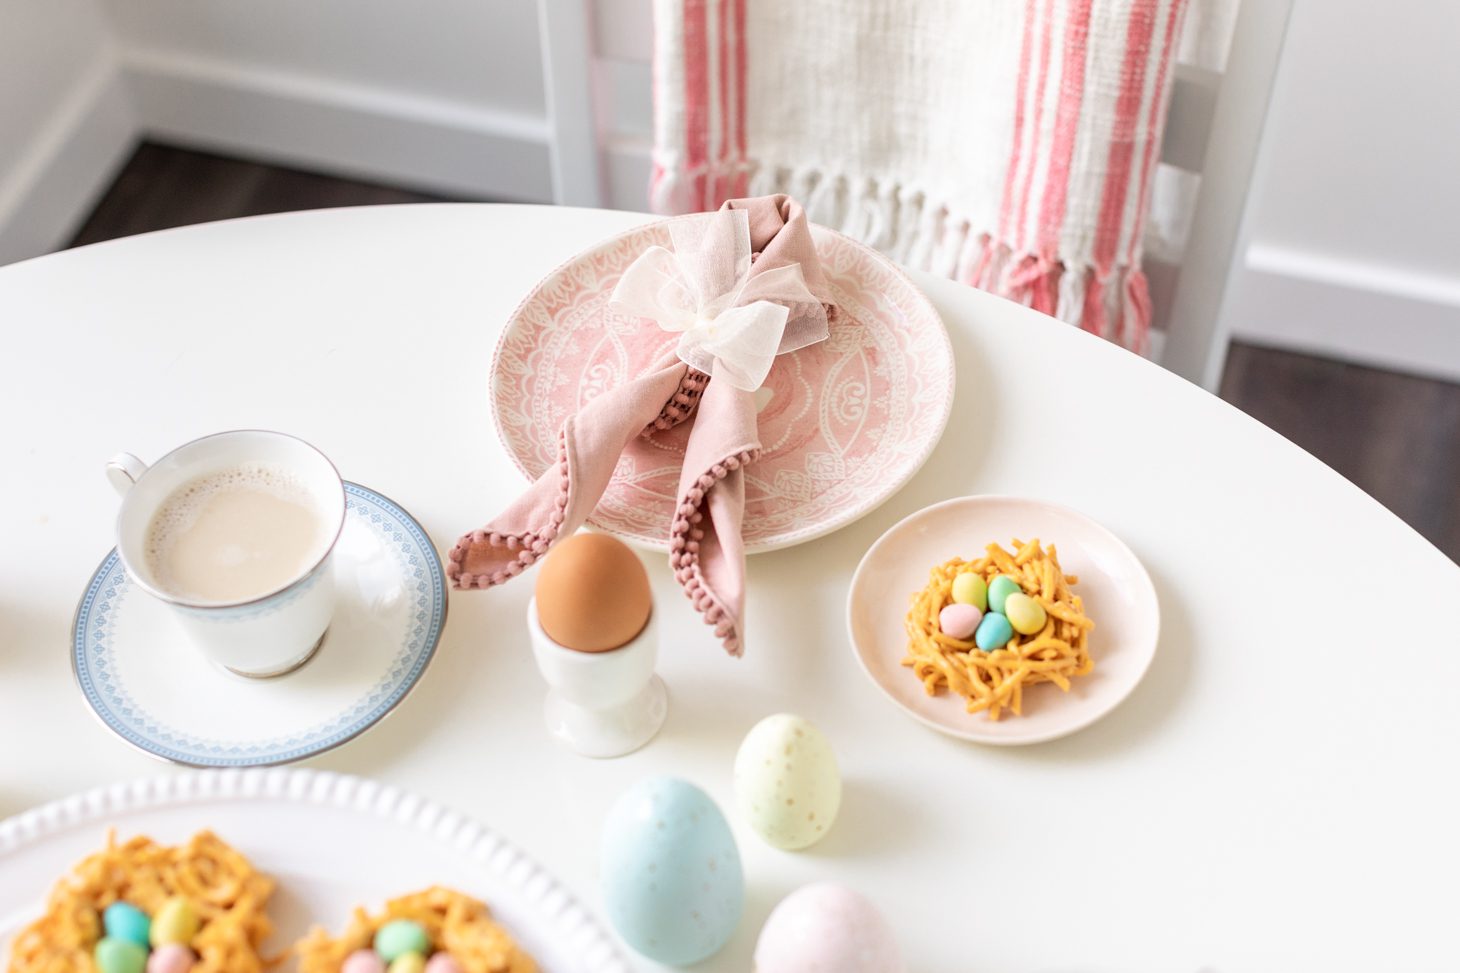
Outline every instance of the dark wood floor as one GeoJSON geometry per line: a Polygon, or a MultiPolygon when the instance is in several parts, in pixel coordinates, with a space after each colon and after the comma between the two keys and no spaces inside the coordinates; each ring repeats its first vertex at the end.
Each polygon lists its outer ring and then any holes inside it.
{"type": "MultiPolygon", "coordinates": [[[[1460,386],[1294,354],[1238,344],[1232,348],[1221,391],[1223,397],[1323,460],[1404,518],[1454,559],[1460,562],[1460,386]]],[[[140,147],[72,242],[73,246],[180,225],[275,212],[341,206],[440,201],[436,196],[148,143],[140,147]]]]}
{"type": "Polygon", "coordinates": [[[145,142],[136,151],[70,244],[76,246],[160,229],[233,218],[288,211],[349,206],[443,201],[443,197],[145,142]]]}
{"type": "Polygon", "coordinates": [[[1460,563],[1460,385],[1405,375],[1288,352],[1236,344],[1231,349],[1221,388],[1222,397],[1303,447],[1383,503],[1456,561],[1460,563]]]}

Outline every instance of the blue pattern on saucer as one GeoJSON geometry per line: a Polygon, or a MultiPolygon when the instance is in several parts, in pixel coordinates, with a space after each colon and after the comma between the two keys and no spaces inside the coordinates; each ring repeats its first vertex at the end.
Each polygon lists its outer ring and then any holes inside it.
{"type": "Polygon", "coordinates": [[[204,767],[238,767],[280,764],[318,754],[352,738],[379,721],[414,687],[434,653],[445,620],[446,597],[443,567],[433,545],[417,521],[390,499],[357,484],[345,482],[347,518],[355,517],[394,554],[408,589],[416,598],[408,634],[383,677],[355,704],[321,724],[285,736],[243,744],[200,737],[160,723],[138,705],[112,671],[112,623],[125,600],[135,591],[114,548],[96,571],[77,610],[73,633],[72,658],[76,679],[90,707],[107,726],[137,748],[169,761],[204,767]]]}

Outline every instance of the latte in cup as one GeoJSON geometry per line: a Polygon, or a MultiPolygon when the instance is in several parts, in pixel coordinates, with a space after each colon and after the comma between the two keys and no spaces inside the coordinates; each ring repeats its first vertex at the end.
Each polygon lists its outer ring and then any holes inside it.
{"type": "Polygon", "coordinates": [[[278,591],[306,573],[323,557],[333,538],[313,496],[302,481],[283,466],[251,462],[198,477],[177,487],[158,507],[148,527],[145,546],[147,568],[157,586],[169,594],[188,601],[226,603],[246,601],[278,591]]]}

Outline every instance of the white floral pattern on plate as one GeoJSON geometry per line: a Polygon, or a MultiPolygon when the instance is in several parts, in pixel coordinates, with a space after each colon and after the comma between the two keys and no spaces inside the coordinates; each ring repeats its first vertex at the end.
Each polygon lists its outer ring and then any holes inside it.
{"type": "MultiPolygon", "coordinates": [[[[930,302],[894,263],[867,247],[827,228],[812,226],[813,236],[839,312],[828,341],[779,358],[758,395],[762,457],[747,470],[744,538],[748,552],[771,550],[810,540],[857,520],[899,490],[919,469],[941,437],[953,400],[954,364],[947,332],[930,302]]],[[[510,457],[527,477],[535,478],[556,461],[559,430],[564,419],[594,397],[637,377],[672,354],[677,338],[642,320],[607,311],[607,300],[622,271],[647,247],[669,243],[663,222],[630,230],[575,257],[543,279],[522,302],[504,329],[492,366],[491,393],[497,431],[510,457]]],[[[678,427],[636,439],[624,454],[590,524],[642,545],[664,550],[673,513],[687,429],[678,427]]]]}

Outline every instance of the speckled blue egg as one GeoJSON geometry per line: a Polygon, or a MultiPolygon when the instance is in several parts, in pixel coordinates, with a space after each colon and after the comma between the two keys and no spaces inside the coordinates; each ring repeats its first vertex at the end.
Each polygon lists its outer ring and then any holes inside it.
{"type": "Polygon", "coordinates": [[[678,966],[696,963],[721,949],[737,928],[744,906],[744,882],[739,854],[727,821],[712,799],[698,787],[680,779],[661,777],[644,780],[622,795],[610,811],[603,828],[600,869],[605,911],[622,938],[634,949],[657,962],[678,966]]]}
{"type": "Polygon", "coordinates": [[[103,924],[106,935],[112,938],[133,942],[146,949],[149,945],[151,921],[144,912],[132,904],[119,900],[106,907],[103,913],[103,924]]]}

